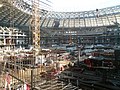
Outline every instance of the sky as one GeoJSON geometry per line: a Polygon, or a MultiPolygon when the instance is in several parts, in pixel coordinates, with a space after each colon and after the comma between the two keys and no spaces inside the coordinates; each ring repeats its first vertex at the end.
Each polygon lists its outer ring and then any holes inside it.
{"type": "Polygon", "coordinates": [[[113,6],[120,5],[120,0],[48,0],[52,2],[51,5],[51,10],[61,12],[70,12],[85,11],[94,10],[104,8],[113,6]]]}

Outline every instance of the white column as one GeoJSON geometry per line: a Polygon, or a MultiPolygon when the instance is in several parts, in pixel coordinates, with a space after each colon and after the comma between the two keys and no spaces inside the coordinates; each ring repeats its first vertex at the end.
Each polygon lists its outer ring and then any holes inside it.
{"type": "Polygon", "coordinates": [[[6,40],[5,36],[3,37],[4,41],[5,42],[3,42],[5,46],[6,44],[6,40]]]}

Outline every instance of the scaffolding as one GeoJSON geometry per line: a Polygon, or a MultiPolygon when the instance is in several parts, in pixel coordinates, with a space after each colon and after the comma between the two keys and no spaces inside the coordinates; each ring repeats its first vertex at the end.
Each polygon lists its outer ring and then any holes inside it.
{"type": "MultiPolygon", "coordinates": [[[[11,89],[15,90],[20,88],[21,86],[21,90],[25,90],[24,87],[25,84],[29,86],[31,90],[40,90],[40,89],[44,90],[46,88],[46,89],[50,89],[52,90],[54,87],[54,90],[59,90],[63,88],[66,84],[57,80],[51,72],[51,71],[53,67],[50,66],[48,67],[41,65],[36,65],[35,61],[38,56],[42,54],[40,46],[40,7],[39,0],[33,0],[32,3],[32,9],[31,16],[30,27],[32,34],[32,44],[33,48],[31,52],[28,53],[32,53],[28,58],[26,55],[27,53],[21,50],[16,53],[17,52],[12,51],[12,52],[13,53],[9,52],[10,54],[6,59],[2,68],[3,68],[3,77],[4,79],[3,83],[2,87],[0,84],[0,89],[1,89],[5,88],[10,90],[11,89]],[[5,84],[6,82],[11,87],[6,87],[5,84]],[[8,83],[9,82],[5,80],[7,78],[9,77],[10,83],[8,83]],[[42,73],[45,73],[44,78],[42,78],[42,73]],[[45,85],[43,85],[42,85],[44,81],[45,81],[45,85]],[[49,68],[49,72],[48,73],[46,72],[49,68]],[[47,87],[46,86],[46,84],[48,84],[49,87],[47,87]],[[41,85],[39,84],[42,83],[41,85]],[[27,61],[27,65],[26,63],[27,61]]],[[[11,2],[10,13],[10,17],[12,20],[11,16],[14,15],[14,12],[12,11],[13,7],[12,8],[13,0],[11,2]]],[[[11,21],[10,22],[10,26],[13,27],[14,27],[13,23],[15,22],[11,21]]],[[[11,47],[12,41],[12,36],[11,36],[9,44],[10,44],[11,47]]],[[[49,53],[51,53],[50,51],[49,53]]]]}

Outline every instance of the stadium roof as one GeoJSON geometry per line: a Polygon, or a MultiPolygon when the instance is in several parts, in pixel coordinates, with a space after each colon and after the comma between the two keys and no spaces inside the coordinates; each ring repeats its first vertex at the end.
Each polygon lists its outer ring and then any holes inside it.
{"type": "MultiPolygon", "coordinates": [[[[51,11],[64,12],[75,12],[86,11],[95,10],[96,8],[99,9],[108,7],[120,5],[120,0],[35,0],[36,2],[39,1],[40,8],[43,8],[41,9],[45,8],[50,11],[53,10],[51,11]]],[[[32,5],[33,0],[22,0],[25,2],[31,5],[32,5]]]]}
{"type": "MultiPolygon", "coordinates": [[[[108,7],[100,9],[90,10],[90,11],[72,12],[60,12],[50,11],[43,8],[44,9],[40,9],[39,14],[40,15],[41,27],[92,27],[101,26],[114,25],[116,23],[120,23],[120,5],[115,6],[109,7],[108,7]]],[[[2,0],[2,6],[0,8],[0,25],[11,25],[11,23],[15,26],[29,26],[32,13],[32,6],[28,3],[27,3],[23,0],[13,0],[15,1],[11,3],[11,0],[2,0]]],[[[48,4],[50,3],[52,3],[47,0],[46,1],[46,5],[48,1],[48,4]]],[[[50,7],[48,5],[46,6],[50,7]]]]}

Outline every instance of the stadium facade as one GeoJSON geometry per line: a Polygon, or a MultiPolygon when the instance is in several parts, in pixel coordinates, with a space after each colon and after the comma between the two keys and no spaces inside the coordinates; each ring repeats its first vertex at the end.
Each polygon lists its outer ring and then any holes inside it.
{"type": "MultiPolygon", "coordinates": [[[[88,11],[76,12],[62,12],[48,11],[44,9],[40,9],[39,14],[40,12],[40,25],[41,31],[40,29],[41,37],[41,48],[42,46],[46,47],[50,47],[53,45],[58,44],[56,45],[65,44],[74,43],[78,45],[88,45],[95,44],[114,45],[120,45],[120,5],[116,6],[110,7],[105,8],[88,11]]],[[[25,0],[17,0],[13,1],[9,0],[2,0],[1,2],[2,4],[0,8],[0,26],[13,27],[13,26],[23,31],[27,36],[28,37],[26,41],[27,44],[30,45],[32,44],[31,31],[30,23],[32,15],[32,6],[24,1],[25,0]]]]}

